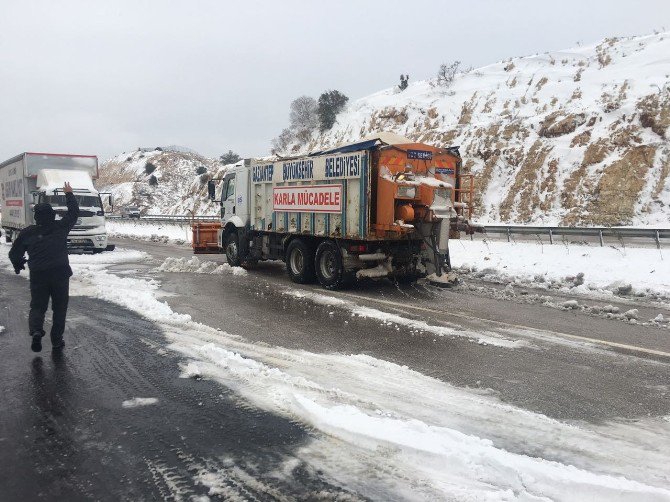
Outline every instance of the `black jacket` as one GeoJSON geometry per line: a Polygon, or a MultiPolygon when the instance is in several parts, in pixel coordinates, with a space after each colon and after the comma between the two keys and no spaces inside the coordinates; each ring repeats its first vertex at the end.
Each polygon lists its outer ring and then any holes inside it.
{"type": "Polygon", "coordinates": [[[66,193],[67,212],[61,220],[30,226],[22,230],[14,242],[9,253],[9,257],[17,273],[25,264],[24,254],[28,252],[28,261],[31,277],[46,274],[56,274],[68,277],[72,275],[68,257],[67,242],[67,237],[70,231],[76,224],[79,213],[78,204],[73,194],[66,193]]]}

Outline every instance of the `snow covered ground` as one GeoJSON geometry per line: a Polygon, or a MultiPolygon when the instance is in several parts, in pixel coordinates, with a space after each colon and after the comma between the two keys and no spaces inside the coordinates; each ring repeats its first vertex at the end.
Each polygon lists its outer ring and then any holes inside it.
{"type": "Polygon", "coordinates": [[[451,240],[450,249],[452,264],[464,271],[481,277],[501,280],[505,282],[529,284],[541,288],[563,289],[575,294],[610,296],[623,292],[632,295],[651,296],[670,301],[670,250],[652,248],[600,246],[596,244],[543,244],[532,242],[511,243],[493,240],[474,240],[451,240]]]}
{"type": "MultiPolygon", "coordinates": [[[[646,296],[670,303],[670,250],[645,247],[621,246],[600,246],[596,244],[557,243],[552,245],[526,241],[513,243],[495,240],[470,240],[465,238],[451,241],[450,245],[452,265],[464,273],[508,283],[521,283],[541,288],[563,289],[577,295],[609,297],[624,291],[630,295],[646,296]]],[[[144,240],[171,242],[182,244],[190,242],[191,233],[188,225],[152,222],[111,220],[108,224],[109,235],[144,240]]]]}
{"type": "Polygon", "coordinates": [[[158,223],[154,221],[136,220],[130,220],[108,219],[106,224],[108,235],[114,237],[129,238],[141,240],[169,242],[177,244],[190,244],[192,240],[192,233],[188,224],[165,223],[158,223]]]}
{"type": "MultiPolygon", "coordinates": [[[[131,310],[161,326],[167,338],[167,348],[183,356],[183,378],[210,378],[234,390],[249,404],[303,423],[314,429],[314,437],[298,454],[301,459],[333,480],[366,495],[379,498],[380,492],[401,500],[564,500],[651,501],[670,500],[670,481],[667,473],[669,416],[597,425],[578,422],[566,423],[504,403],[486,391],[457,387],[421,374],[409,368],[360,354],[323,354],[250,343],[244,339],[193,321],[190,317],[173,311],[160,297],[160,283],[154,279],[114,273],[108,268],[116,264],[146,262],[145,253],[120,249],[115,252],[92,256],[73,256],[72,295],[88,295],[110,301],[131,310]]],[[[223,473],[198,473],[194,475],[215,489],[223,473]]],[[[5,252],[0,253],[0,267],[10,269],[5,252]]],[[[283,472],[292,472],[290,459],[283,472]]],[[[331,301],[316,297],[308,301],[331,301]]]]}

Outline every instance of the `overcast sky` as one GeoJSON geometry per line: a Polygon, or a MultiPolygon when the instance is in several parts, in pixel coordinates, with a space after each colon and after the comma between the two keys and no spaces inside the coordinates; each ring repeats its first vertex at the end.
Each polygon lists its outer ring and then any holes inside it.
{"type": "Polygon", "coordinates": [[[481,66],[509,57],[572,47],[579,41],[586,45],[608,36],[645,34],[670,28],[670,0],[604,1],[480,0],[458,1],[419,0],[349,1],[290,0],[262,1],[165,1],[58,1],[0,0],[0,162],[22,151],[39,151],[98,154],[102,159],[134,148],[175,144],[189,147],[211,157],[231,148],[246,157],[267,154],[271,140],[288,124],[288,107],[293,98],[305,94],[316,97],[326,89],[339,89],[353,100],[397,83],[401,71],[415,80],[433,76],[441,63],[459,59],[466,65],[481,66]]]}

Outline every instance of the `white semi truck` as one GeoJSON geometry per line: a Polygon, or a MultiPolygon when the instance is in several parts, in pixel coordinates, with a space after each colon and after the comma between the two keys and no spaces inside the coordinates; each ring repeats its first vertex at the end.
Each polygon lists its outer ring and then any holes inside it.
{"type": "MultiPolygon", "coordinates": [[[[74,253],[95,253],[114,250],[114,245],[108,245],[104,210],[100,193],[95,188],[92,181],[98,177],[98,160],[96,156],[26,152],[0,163],[0,198],[2,230],[8,243],[24,228],[34,223],[33,210],[36,204],[46,202],[52,205],[58,219],[67,212],[63,187],[64,182],[69,182],[80,207],[80,213],[76,224],[68,236],[68,249],[74,253]]],[[[108,196],[109,205],[113,206],[112,194],[103,194],[108,196]]]]}

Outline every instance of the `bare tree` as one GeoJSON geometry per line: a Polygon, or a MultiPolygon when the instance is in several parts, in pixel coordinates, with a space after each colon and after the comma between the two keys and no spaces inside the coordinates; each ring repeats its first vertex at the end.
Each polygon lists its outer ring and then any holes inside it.
{"type": "Polygon", "coordinates": [[[318,105],[314,98],[307,96],[302,96],[295,99],[290,106],[290,128],[297,134],[303,132],[308,132],[310,133],[318,127],[319,123],[317,112],[318,105]]]}
{"type": "Polygon", "coordinates": [[[458,72],[460,68],[461,62],[459,61],[455,61],[450,64],[445,63],[441,65],[437,75],[437,85],[445,88],[449,88],[452,84],[455,76],[458,72]]]}
{"type": "Polygon", "coordinates": [[[285,128],[277,137],[272,140],[272,150],[271,150],[273,154],[279,154],[285,152],[288,148],[295,137],[293,132],[289,128],[285,128]]]}

